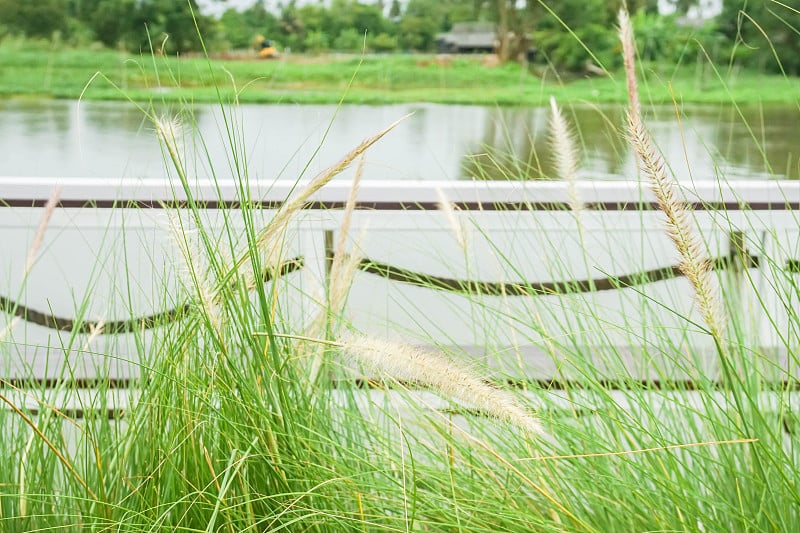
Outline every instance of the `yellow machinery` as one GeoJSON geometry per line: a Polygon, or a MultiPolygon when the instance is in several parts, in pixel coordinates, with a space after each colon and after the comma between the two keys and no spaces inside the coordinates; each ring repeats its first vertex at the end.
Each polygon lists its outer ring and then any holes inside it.
{"type": "Polygon", "coordinates": [[[259,58],[266,59],[273,59],[278,57],[278,52],[277,50],[270,40],[268,40],[260,35],[255,39],[254,45],[258,53],[259,58]]]}

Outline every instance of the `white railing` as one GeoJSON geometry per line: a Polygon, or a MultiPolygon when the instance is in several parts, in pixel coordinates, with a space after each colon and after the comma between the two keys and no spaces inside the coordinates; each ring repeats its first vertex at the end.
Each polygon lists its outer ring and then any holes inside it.
{"type": "MultiPolygon", "coordinates": [[[[637,357],[639,345],[656,341],[664,345],[649,352],[692,345],[698,352],[711,348],[707,336],[690,322],[698,320],[689,286],[676,267],[678,261],[648,188],[638,182],[598,181],[578,183],[574,194],[560,182],[422,182],[374,181],[361,184],[347,248],[362,257],[344,313],[354,328],[368,334],[463,350],[519,378],[550,379],[559,365],[558,345],[579,345],[595,351],[611,347],[628,355],[623,363],[646,379],[657,379],[637,357]],[[567,208],[575,194],[586,206],[577,216],[567,208]],[[454,204],[454,211],[438,209],[442,200],[454,204]]],[[[0,375],[19,380],[31,376],[48,382],[64,378],[68,365],[71,378],[88,379],[100,373],[122,382],[136,373],[136,341],[152,341],[151,323],[177,316],[185,301],[180,286],[184,264],[172,230],[188,199],[183,190],[163,180],[30,179],[0,177],[0,333],[0,375]],[[26,276],[25,263],[45,205],[55,186],[60,187],[60,206],[52,216],[36,263],[26,276]],[[102,324],[99,337],[91,335],[102,324]]],[[[734,284],[725,293],[732,296],[759,348],[782,362],[787,348],[798,343],[785,309],[798,301],[792,285],[800,256],[800,182],[742,181],[729,183],[699,182],[683,189],[686,201],[694,205],[696,222],[722,283],[734,284]]],[[[350,184],[335,181],[318,192],[292,223],[284,252],[286,272],[280,279],[284,308],[299,332],[319,310],[350,184]]],[[[234,182],[198,182],[192,186],[192,199],[202,205],[204,221],[211,228],[226,224],[242,229],[237,215],[242,193],[234,182]]],[[[278,182],[254,185],[247,193],[258,208],[255,222],[265,226],[283,201],[303,185],[278,182]]],[[[233,257],[238,246],[220,237],[220,256],[233,257]]],[[[709,358],[707,372],[716,372],[713,358],[709,358]]]]}

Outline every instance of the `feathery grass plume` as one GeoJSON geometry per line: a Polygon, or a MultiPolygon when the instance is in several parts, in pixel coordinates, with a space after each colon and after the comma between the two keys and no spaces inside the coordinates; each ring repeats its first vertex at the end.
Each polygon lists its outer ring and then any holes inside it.
{"type": "Polygon", "coordinates": [[[437,202],[438,209],[443,212],[450,227],[458,243],[462,250],[466,250],[469,243],[469,237],[462,224],[456,216],[455,212],[457,209],[455,205],[447,199],[441,188],[437,187],[436,189],[439,199],[437,202]]]}
{"type": "Polygon", "coordinates": [[[704,244],[698,235],[692,220],[690,209],[678,197],[674,181],[668,176],[666,163],[654,144],[642,120],[636,88],[635,69],[633,62],[633,33],[627,13],[623,10],[619,12],[620,34],[625,56],[625,69],[628,82],[630,105],[628,116],[628,135],[641,169],[649,181],[651,189],[655,195],[660,208],[665,213],[667,232],[680,256],[679,267],[692,286],[700,313],[719,349],[723,350],[723,338],[726,324],[717,287],[712,283],[712,269],[704,244]]]}
{"type": "Polygon", "coordinates": [[[91,347],[91,345],[104,331],[105,321],[101,320],[91,325],[89,336],[85,341],[81,351],[88,352],[91,347]]]}
{"type": "Polygon", "coordinates": [[[410,346],[362,337],[356,337],[340,343],[344,352],[370,371],[375,372],[382,377],[387,377],[403,381],[411,381],[431,388],[449,398],[472,405],[490,415],[518,426],[535,435],[543,433],[538,419],[528,412],[511,393],[488,384],[478,375],[461,365],[438,354],[410,346]]]}
{"type": "MultiPolygon", "coordinates": [[[[60,187],[56,186],[52,191],[44,207],[44,211],[36,232],[29,248],[23,272],[23,282],[27,279],[31,272],[39,255],[44,236],[49,225],[53,214],[60,201],[61,193],[60,187]]],[[[19,316],[14,316],[0,332],[0,341],[4,338],[18,325],[21,320],[19,316]]]]}
{"type": "MultiPolygon", "coordinates": [[[[217,291],[213,290],[203,274],[198,273],[197,259],[203,255],[192,253],[189,247],[188,230],[180,219],[180,214],[170,217],[171,234],[180,251],[189,275],[188,285],[196,288],[201,306],[203,311],[218,334],[221,334],[221,323],[217,306],[217,291]]],[[[185,187],[188,182],[188,178],[181,154],[179,139],[183,138],[181,123],[176,116],[170,117],[161,116],[155,118],[155,124],[157,136],[163,143],[170,157],[172,163],[185,187]]]]}
{"type": "Polygon", "coordinates": [[[641,122],[641,109],[639,97],[637,80],[635,72],[635,42],[633,30],[627,10],[623,8],[619,12],[618,16],[620,37],[623,55],[624,68],[626,76],[627,88],[629,99],[629,114],[633,117],[636,122],[641,122]]]}
{"type": "Polygon", "coordinates": [[[188,177],[180,151],[180,146],[178,140],[182,138],[182,127],[179,119],[175,116],[171,117],[161,116],[154,119],[157,137],[163,142],[172,163],[182,182],[187,183],[188,177]]]}
{"type": "Polygon", "coordinates": [[[26,277],[29,275],[38,256],[44,236],[53,214],[60,201],[61,190],[60,187],[55,187],[44,207],[44,211],[42,218],[35,234],[27,255],[24,273],[26,277]]]}
{"type": "MultiPolygon", "coordinates": [[[[286,201],[267,227],[261,231],[257,237],[256,246],[266,257],[268,264],[276,265],[279,261],[280,250],[283,248],[284,236],[292,216],[304,206],[311,196],[327,184],[336,176],[348,168],[351,163],[403,121],[411,115],[405,115],[376,134],[364,140],[336,163],[314,177],[299,194],[286,201]]],[[[232,267],[236,269],[243,267],[250,257],[249,252],[242,256],[232,267]]],[[[248,288],[252,287],[255,282],[255,277],[251,275],[247,279],[248,288]]]]}
{"type": "MultiPolygon", "coordinates": [[[[339,237],[335,246],[328,277],[327,292],[327,301],[306,331],[305,337],[315,338],[324,336],[329,339],[338,335],[339,323],[339,317],[362,256],[354,252],[348,253],[346,244],[357,200],[358,191],[363,172],[365,159],[362,154],[358,164],[346,203],[339,232],[339,237]]],[[[309,374],[311,383],[315,382],[322,366],[325,347],[316,342],[309,347],[307,341],[300,341],[302,346],[298,351],[310,353],[312,358],[311,369],[309,374]]]]}
{"type": "Polygon", "coordinates": [[[679,268],[693,287],[700,312],[714,339],[721,346],[725,328],[725,322],[717,289],[712,280],[713,271],[703,242],[699,237],[691,217],[691,212],[677,196],[675,185],[668,175],[663,157],[654,146],[649,134],[641,122],[634,122],[635,118],[629,115],[629,127],[631,140],[643,171],[649,180],[651,189],[655,195],[660,208],[665,215],[667,231],[680,256],[679,268]]]}
{"type": "Polygon", "coordinates": [[[363,154],[359,161],[343,214],[339,237],[336,244],[330,270],[329,292],[328,299],[329,312],[335,315],[339,313],[344,303],[345,296],[350,286],[361,258],[360,254],[347,252],[346,245],[353,214],[357,200],[358,191],[364,168],[364,159],[363,154]]]}
{"type": "Polygon", "coordinates": [[[220,289],[209,279],[210,271],[201,259],[205,258],[200,247],[191,246],[190,239],[192,232],[180,219],[180,213],[170,213],[170,232],[174,242],[178,248],[185,268],[178,271],[184,285],[196,292],[197,303],[204,316],[212,327],[216,334],[218,339],[222,339],[223,324],[218,293],[220,289]]]}
{"type": "Polygon", "coordinates": [[[581,199],[577,189],[577,175],[579,163],[579,154],[572,131],[557,104],[555,98],[551,96],[550,101],[551,110],[550,125],[552,152],[557,175],[568,184],[568,197],[570,209],[578,216],[585,206],[581,199]]]}
{"type": "Polygon", "coordinates": [[[276,234],[282,232],[292,215],[302,208],[311,196],[328,183],[336,176],[348,168],[352,162],[409,116],[407,115],[389,125],[378,133],[364,140],[336,163],[320,173],[312,179],[301,193],[286,202],[267,228],[261,232],[258,238],[258,246],[273,242],[276,234]]]}
{"type": "MultiPolygon", "coordinates": [[[[218,339],[222,340],[223,324],[220,308],[219,287],[209,279],[209,269],[204,265],[198,265],[198,258],[204,257],[202,253],[192,253],[188,237],[189,232],[180,218],[179,213],[169,219],[174,240],[177,244],[186,267],[187,276],[185,282],[196,290],[200,308],[214,330],[218,339]]],[[[166,148],[172,164],[176,171],[184,187],[188,187],[188,176],[181,152],[180,141],[183,137],[182,124],[177,116],[168,117],[161,116],[154,119],[157,135],[166,148]]]]}

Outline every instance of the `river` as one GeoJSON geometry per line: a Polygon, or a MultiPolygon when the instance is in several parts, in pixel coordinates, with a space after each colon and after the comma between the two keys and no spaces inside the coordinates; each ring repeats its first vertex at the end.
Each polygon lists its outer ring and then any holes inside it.
{"type": "MultiPolygon", "coordinates": [[[[233,168],[246,168],[252,180],[292,179],[312,175],[333,163],[365,138],[397,119],[411,113],[406,120],[368,152],[364,179],[509,179],[556,178],[548,133],[548,110],[544,108],[504,108],[418,104],[379,106],[283,105],[243,105],[223,115],[218,105],[195,105],[190,112],[165,107],[156,111],[164,117],[181,116],[181,150],[192,173],[205,178],[213,174],[222,179],[242,174],[233,168]],[[237,158],[232,157],[231,139],[235,140],[237,158]]],[[[25,176],[158,178],[166,175],[164,158],[151,122],[132,103],[12,99],[0,101],[0,176],[25,176]]],[[[795,106],[755,106],[736,109],[730,106],[688,105],[682,108],[680,123],[672,106],[646,109],[647,124],[678,179],[800,178],[795,128],[800,122],[800,110],[795,106]]],[[[632,153],[620,135],[624,122],[623,107],[576,105],[565,108],[581,145],[581,176],[599,179],[628,179],[635,176],[636,168],[632,153]]]]}

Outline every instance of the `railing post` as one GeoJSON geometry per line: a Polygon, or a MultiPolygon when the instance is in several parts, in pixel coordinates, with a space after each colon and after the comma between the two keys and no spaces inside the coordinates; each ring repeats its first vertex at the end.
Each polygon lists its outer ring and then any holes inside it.
{"type": "MultiPolygon", "coordinates": [[[[330,311],[331,307],[331,303],[330,299],[331,293],[331,276],[335,250],[334,249],[334,231],[327,228],[324,232],[324,274],[323,289],[325,293],[324,297],[326,305],[326,311],[330,311]]],[[[325,323],[325,336],[326,340],[332,340],[332,318],[329,312],[326,312],[325,323]]]]}

